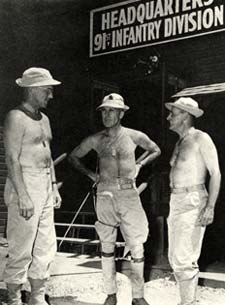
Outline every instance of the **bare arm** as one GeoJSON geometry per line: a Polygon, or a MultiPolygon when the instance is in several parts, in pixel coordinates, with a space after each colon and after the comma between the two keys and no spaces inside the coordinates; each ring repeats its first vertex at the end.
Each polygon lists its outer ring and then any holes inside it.
{"type": "Polygon", "coordinates": [[[208,192],[209,194],[207,204],[205,208],[200,216],[200,222],[202,226],[207,225],[213,222],[214,214],[214,210],[220,187],[221,177],[219,166],[218,157],[217,153],[216,148],[210,137],[205,133],[202,135],[200,139],[200,151],[206,166],[210,175],[208,192]]]}
{"type": "Polygon", "coordinates": [[[139,132],[137,135],[136,139],[136,143],[146,151],[138,158],[137,162],[141,163],[142,166],[144,166],[149,163],[150,163],[158,157],[161,153],[161,151],[157,144],[149,138],[146,134],[139,132]]]}
{"type": "MultiPolygon", "coordinates": [[[[58,209],[59,207],[60,209],[61,205],[62,200],[58,190],[58,184],[56,179],[55,170],[55,164],[51,158],[50,164],[51,178],[52,185],[53,199],[53,203],[54,207],[58,209]]],[[[48,117],[44,115],[42,116],[45,116],[46,122],[46,130],[48,130],[49,134],[49,141],[52,140],[52,133],[50,123],[48,117]]],[[[49,145],[50,147],[50,142],[49,145]]]]}
{"type": "Polygon", "coordinates": [[[69,160],[74,167],[75,168],[82,173],[90,178],[91,180],[96,181],[96,174],[89,169],[82,163],[80,159],[83,157],[94,148],[95,140],[94,136],[84,139],[81,143],[81,144],[74,148],[74,149],[69,156],[69,160]]]}
{"type": "Polygon", "coordinates": [[[137,131],[135,131],[133,135],[134,137],[134,141],[136,144],[137,145],[144,149],[145,151],[137,160],[137,165],[136,176],[137,176],[141,168],[147,164],[150,163],[158,157],[161,153],[161,151],[157,144],[153,141],[145,134],[141,132],[137,131]]]}
{"type": "Polygon", "coordinates": [[[61,197],[59,193],[56,179],[55,170],[53,160],[51,160],[51,175],[52,187],[53,193],[54,207],[56,208],[60,208],[61,204],[61,197]]]}
{"type": "Polygon", "coordinates": [[[20,215],[27,219],[29,219],[33,215],[34,211],[33,204],[26,190],[23,178],[21,167],[19,160],[20,155],[22,147],[22,142],[24,134],[24,130],[23,119],[18,111],[12,110],[7,116],[5,121],[4,130],[4,142],[6,158],[6,163],[8,171],[8,174],[13,184],[18,195],[19,203],[18,201],[20,215]]]}

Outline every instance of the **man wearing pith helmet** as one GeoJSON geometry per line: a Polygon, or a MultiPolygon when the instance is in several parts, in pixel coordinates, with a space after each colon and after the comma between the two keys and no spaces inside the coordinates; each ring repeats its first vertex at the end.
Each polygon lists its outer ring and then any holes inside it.
{"type": "Polygon", "coordinates": [[[96,109],[101,111],[103,124],[105,128],[101,131],[83,140],[80,145],[75,148],[70,155],[70,159],[73,166],[87,176],[97,184],[97,196],[96,211],[98,220],[95,225],[101,242],[102,254],[102,267],[105,291],[107,295],[104,305],[117,305],[117,294],[116,275],[114,254],[117,232],[119,226],[127,245],[131,251],[132,259],[131,265],[132,271],[131,281],[132,287],[132,305],[149,305],[144,298],[144,281],[143,277],[144,255],[143,244],[146,240],[148,235],[148,224],[146,216],[141,204],[137,188],[136,189],[135,180],[141,168],[152,161],[160,155],[160,149],[147,135],[139,131],[123,127],[121,121],[125,113],[130,108],[125,104],[122,96],[116,93],[112,93],[104,97],[101,105],[96,109]],[[80,159],[92,150],[96,150],[98,157],[98,162],[99,166],[97,174],[84,166],[80,159]],[[138,145],[145,150],[137,162],[135,159],[135,150],[138,145]]]}
{"type": "Polygon", "coordinates": [[[49,100],[53,98],[53,86],[61,84],[60,82],[54,79],[48,70],[34,67],[26,70],[21,77],[16,80],[17,85],[24,88],[24,99],[18,107],[10,111],[6,118],[4,128],[4,141],[8,174],[4,194],[5,202],[8,207],[7,238],[9,246],[8,251],[9,251],[8,260],[4,272],[4,280],[7,284],[9,300],[8,304],[13,305],[22,305],[21,300],[21,287],[28,279],[31,285],[31,293],[29,301],[29,305],[42,305],[47,304],[44,297],[45,293],[45,283],[49,276],[49,267],[54,258],[56,250],[56,240],[53,216],[53,207],[60,208],[61,200],[57,187],[53,162],[51,157],[50,144],[52,137],[49,121],[46,115],[39,110],[42,108],[46,108],[49,100]]]}
{"type": "Polygon", "coordinates": [[[180,305],[196,305],[196,291],[198,283],[198,275],[199,271],[198,264],[204,233],[207,225],[213,222],[215,205],[219,192],[221,176],[218,161],[217,151],[213,142],[208,134],[199,130],[194,128],[194,119],[203,115],[203,110],[200,109],[197,102],[193,99],[189,97],[181,97],[176,102],[164,104],[170,113],[167,119],[170,125],[169,129],[179,134],[179,139],[175,146],[170,163],[171,167],[170,174],[170,186],[171,190],[170,209],[168,220],[169,248],[169,261],[174,272],[175,277],[179,285],[179,289],[181,301],[180,305]],[[209,184],[206,191],[205,183],[207,172],[210,175],[209,184]]]}

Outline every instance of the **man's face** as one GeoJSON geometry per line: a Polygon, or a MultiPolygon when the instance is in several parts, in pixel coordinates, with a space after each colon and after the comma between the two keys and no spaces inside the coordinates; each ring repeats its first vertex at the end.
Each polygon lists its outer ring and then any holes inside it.
{"type": "Polygon", "coordinates": [[[175,131],[179,130],[182,125],[185,118],[186,112],[179,109],[175,107],[172,107],[170,112],[167,118],[168,122],[169,120],[170,125],[169,129],[175,131]]]}
{"type": "Polygon", "coordinates": [[[122,118],[125,112],[119,109],[109,107],[105,107],[101,109],[102,117],[102,121],[105,127],[107,128],[111,128],[117,125],[119,125],[120,121],[122,118]]]}
{"type": "Polygon", "coordinates": [[[51,86],[41,86],[43,87],[38,87],[34,88],[33,92],[33,96],[36,102],[37,106],[39,106],[39,108],[46,108],[48,104],[48,101],[53,98],[53,87],[51,86]]]}

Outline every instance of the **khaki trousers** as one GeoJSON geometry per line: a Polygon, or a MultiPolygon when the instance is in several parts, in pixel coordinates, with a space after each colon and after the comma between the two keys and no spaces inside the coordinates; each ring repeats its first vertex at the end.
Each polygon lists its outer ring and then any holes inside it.
{"type": "Polygon", "coordinates": [[[182,304],[194,304],[196,296],[196,291],[198,279],[198,271],[199,273],[198,261],[201,251],[202,243],[205,231],[205,227],[197,225],[200,211],[205,207],[208,196],[206,189],[189,193],[175,194],[171,194],[170,207],[170,213],[168,219],[169,249],[168,253],[169,261],[174,272],[175,277],[179,285],[182,304]]]}
{"type": "Polygon", "coordinates": [[[56,238],[54,224],[54,214],[52,188],[50,169],[34,170],[29,170],[27,169],[23,171],[23,177],[27,191],[34,205],[34,215],[28,220],[19,215],[18,202],[18,197],[12,183],[8,177],[7,179],[4,196],[8,209],[7,238],[9,246],[8,259],[3,276],[6,283],[22,284],[26,282],[28,277],[34,279],[47,279],[49,276],[49,267],[54,258],[56,251],[56,238]]]}

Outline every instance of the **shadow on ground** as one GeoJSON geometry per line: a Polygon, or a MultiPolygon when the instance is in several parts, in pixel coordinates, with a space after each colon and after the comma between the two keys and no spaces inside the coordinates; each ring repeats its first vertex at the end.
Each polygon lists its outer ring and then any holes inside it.
{"type": "MultiPolygon", "coordinates": [[[[68,296],[69,297],[59,297],[49,298],[48,294],[47,296],[46,294],[45,298],[48,304],[51,305],[92,305],[102,305],[99,303],[93,303],[92,304],[91,299],[89,303],[85,302],[77,301],[77,298],[68,296]]],[[[7,305],[7,290],[5,289],[0,289],[0,305],[7,305]]],[[[27,304],[29,299],[29,292],[25,291],[22,291],[22,300],[24,304],[27,304]]]]}
{"type": "Polygon", "coordinates": [[[101,262],[100,260],[98,261],[88,261],[84,263],[78,264],[78,266],[81,266],[91,268],[97,269],[101,270],[101,262]]]}
{"type": "Polygon", "coordinates": [[[55,298],[51,298],[50,303],[52,305],[74,305],[72,304],[77,305],[103,305],[99,303],[93,303],[92,304],[91,299],[89,303],[85,302],[78,301],[77,302],[76,297],[59,297],[55,298]]]}

